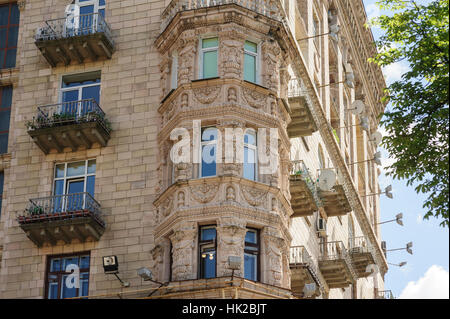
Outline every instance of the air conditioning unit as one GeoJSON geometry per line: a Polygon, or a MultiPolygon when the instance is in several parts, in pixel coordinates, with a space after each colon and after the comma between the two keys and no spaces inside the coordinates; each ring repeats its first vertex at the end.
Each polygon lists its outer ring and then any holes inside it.
{"type": "Polygon", "coordinates": [[[326,220],[319,215],[317,218],[317,225],[316,223],[317,228],[317,232],[319,235],[320,236],[325,237],[326,235],[327,226],[326,225],[326,220]]]}

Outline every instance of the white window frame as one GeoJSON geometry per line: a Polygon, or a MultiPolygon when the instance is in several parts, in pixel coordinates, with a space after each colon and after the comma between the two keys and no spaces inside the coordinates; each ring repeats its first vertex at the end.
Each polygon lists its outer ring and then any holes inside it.
{"type": "MultiPolygon", "coordinates": [[[[97,86],[99,86],[99,97],[101,97],[101,74],[100,77],[100,81],[99,83],[87,84],[76,86],[68,87],[64,88],[64,77],[73,75],[77,75],[77,73],[75,74],[66,74],[62,75],[61,80],[60,90],[59,94],[58,103],[63,103],[63,96],[64,92],[78,90],[78,97],[77,101],[81,101],[82,99],[82,94],[83,88],[97,86]]],[[[77,115],[80,116],[81,114],[81,107],[77,107],[77,115]]],[[[100,105],[100,101],[96,101],[98,105],[99,103],[100,105]]],[[[91,72],[87,72],[85,73],[89,73],[91,72]]]]}
{"type": "MultiPolygon", "coordinates": [[[[255,177],[254,181],[258,181],[258,143],[257,134],[255,130],[251,128],[246,128],[244,132],[244,163],[245,161],[245,149],[246,147],[254,151],[255,163],[254,169],[255,169],[254,175],[255,177]],[[251,134],[254,136],[256,145],[245,143],[245,137],[247,134],[251,134]]],[[[244,167],[243,170],[242,174],[244,178],[244,167]]]]}
{"type": "MultiPolygon", "coordinates": [[[[257,52],[256,53],[245,50],[245,41],[244,44],[244,57],[246,53],[247,54],[248,54],[255,57],[256,62],[255,79],[255,84],[260,84],[260,77],[261,49],[261,41],[252,39],[245,40],[256,44],[257,50],[257,52]]],[[[244,64],[244,69],[245,67],[245,62],[244,64]]]]}
{"type": "Polygon", "coordinates": [[[94,13],[98,13],[100,11],[98,10],[105,9],[106,7],[106,1],[108,0],[105,0],[105,5],[101,5],[99,4],[99,0],[92,0],[79,2],[81,1],[77,0],[75,2],[76,6],[77,4],[81,9],[81,7],[93,5],[94,7],[94,13]]]}
{"type": "Polygon", "coordinates": [[[210,126],[208,127],[204,127],[201,129],[200,140],[200,148],[199,152],[200,152],[199,156],[200,160],[199,167],[199,175],[198,173],[199,178],[204,178],[213,177],[217,176],[217,159],[218,143],[218,139],[219,135],[218,132],[218,128],[214,126],[210,126]],[[207,146],[205,145],[214,145],[216,146],[215,150],[216,160],[215,162],[216,166],[215,175],[206,176],[202,176],[203,150],[203,146],[207,146]],[[202,138],[203,134],[206,130],[214,128],[217,132],[216,138],[215,140],[207,141],[203,141],[202,138]]]}
{"type": "Polygon", "coordinates": [[[57,195],[55,193],[55,186],[57,181],[63,180],[63,194],[61,195],[67,195],[67,192],[68,180],[80,180],[84,177],[84,185],[83,192],[85,193],[87,192],[86,187],[87,189],[87,181],[88,177],[92,176],[96,176],[96,172],[92,173],[88,173],[88,162],[93,160],[97,161],[96,160],[95,158],[90,158],[90,159],[74,161],[61,163],[55,163],[54,168],[53,188],[52,191],[53,195],[57,195]],[[67,176],[67,172],[68,164],[80,162],[84,162],[83,161],[85,162],[85,167],[84,174],[71,176],[67,176]],[[57,175],[57,166],[61,165],[64,164],[64,176],[62,177],[56,177],[57,175]]]}
{"type": "Polygon", "coordinates": [[[199,58],[199,79],[208,79],[210,78],[205,78],[203,74],[203,59],[204,53],[212,51],[217,51],[217,66],[216,64],[217,72],[217,76],[219,73],[218,67],[219,57],[219,37],[216,35],[213,35],[209,36],[205,36],[201,38],[200,37],[199,46],[199,53],[200,51],[199,58]],[[218,43],[217,47],[205,48],[202,47],[203,40],[211,39],[212,38],[217,38],[218,43]]]}

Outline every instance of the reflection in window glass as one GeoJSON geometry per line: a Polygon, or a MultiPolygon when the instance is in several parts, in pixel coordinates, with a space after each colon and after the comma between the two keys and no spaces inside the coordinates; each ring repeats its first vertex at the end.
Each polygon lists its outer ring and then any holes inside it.
{"type": "Polygon", "coordinates": [[[218,75],[218,38],[202,39],[201,57],[202,61],[201,68],[202,72],[201,77],[202,79],[217,77],[218,75]]]}
{"type": "Polygon", "coordinates": [[[245,237],[244,260],[244,278],[255,281],[259,280],[258,276],[259,248],[258,230],[252,229],[248,229],[245,237]]]}
{"type": "Polygon", "coordinates": [[[216,163],[217,141],[217,128],[205,128],[202,133],[201,152],[201,162],[200,177],[216,176],[216,163]]]}
{"type": "Polygon", "coordinates": [[[19,19],[19,11],[16,3],[9,3],[0,5],[0,69],[7,68],[12,68],[16,66],[17,41],[18,37],[19,19]]]}
{"type": "Polygon", "coordinates": [[[199,248],[200,260],[200,278],[212,278],[216,277],[216,230],[215,226],[204,226],[200,228],[199,248]]]}

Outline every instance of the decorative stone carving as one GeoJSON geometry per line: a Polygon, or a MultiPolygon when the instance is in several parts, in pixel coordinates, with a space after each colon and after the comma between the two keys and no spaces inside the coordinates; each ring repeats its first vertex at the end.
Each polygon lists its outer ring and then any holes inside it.
{"type": "Polygon", "coordinates": [[[22,11],[24,8],[25,10],[26,2],[25,0],[19,0],[18,2],[17,0],[17,5],[19,10],[22,11]]]}
{"type": "Polygon", "coordinates": [[[181,40],[180,51],[178,61],[179,61],[178,76],[178,84],[181,85],[191,82],[190,81],[193,77],[195,59],[197,48],[197,40],[195,36],[192,31],[185,31],[183,35],[181,40]]]}
{"type": "Polygon", "coordinates": [[[163,201],[159,208],[160,212],[160,214],[163,216],[161,217],[165,217],[169,216],[172,211],[173,207],[173,198],[174,197],[170,196],[168,198],[163,201]]]}
{"type": "Polygon", "coordinates": [[[266,259],[266,263],[267,267],[265,270],[265,283],[276,286],[282,286],[283,268],[283,260],[282,256],[284,247],[285,246],[283,238],[280,237],[279,231],[271,227],[265,227],[262,232],[261,236],[264,243],[265,250],[264,255],[266,259]]]}
{"type": "Polygon", "coordinates": [[[235,270],[234,275],[241,277],[243,277],[244,248],[246,231],[245,222],[236,218],[222,218],[219,222],[217,229],[218,246],[217,263],[217,276],[222,276],[231,275],[232,271],[228,265],[228,256],[234,256],[241,257],[242,264],[240,270],[235,270]]]}
{"type": "Polygon", "coordinates": [[[263,43],[263,53],[264,51],[263,59],[265,67],[265,86],[273,90],[278,92],[279,82],[280,82],[279,71],[280,54],[281,50],[275,42],[271,43],[267,41],[263,43]]]}
{"type": "Polygon", "coordinates": [[[193,267],[194,261],[194,255],[196,232],[197,234],[195,222],[184,222],[175,228],[173,233],[170,237],[172,245],[172,276],[173,280],[183,280],[194,279],[197,277],[193,267]]]}
{"type": "Polygon", "coordinates": [[[195,98],[201,103],[204,104],[210,104],[215,101],[219,94],[221,89],[221,86],[214,86],[210,87],[209,86],[205,87],[197,88],[193,89],[193,90],[195,98]]]}
{"type": "Polygon", "coordinates": [[[185,108],[188,107],[189,103],[189,95],[187,93],[183,93],[181,96],[180,101],[180,106],[181,108],[185,108]]]}
{"type": "Polygon", "coordinates": [[[177,196],[177,207],[184,207],[185,205],[185,193],[182,191],[180,191],[177,196]]]}
{"type": "Polygon", "coordinates": [[[241,170],[242,164],[236,163],[223,163],[222,165],[223,173],[224,175],[229,176],[241,176],[241,170]]]}
{"type": "Polygon", "coordinates": [[[237,101],[237,96],[236,89],[235,87],[231,87],[229,88],[228,89],[228,93],[227,98],[228,102],[232,102],[236,103],[237,101]]]}
{"type": "Polygon", "coordinates": [[[226,200],[229,201],[235,201],[236,197],[235,191],[234,187],[230,185],[230,186],[227,187],[226,192],[226,200]]]}
{"type": "Polygon", "coordinates": [[[246,88],[243,88],[243,90],[242,95],[249,105],[257,109],[264,108],[266,100],[266,95],[263,94],[254,90],[246,88]]]}
{"type": "Polygon", "coordinates": [[[272,197],[271,206],[271,210],[273,211],[277,211],[278,205],[278,201],[276,197],[272,197]]]}
{"type": "Polygon", "coordinates": [[[161,99],[163,99],[168,93],[168,79],[170,75],[170,59],[167,55],[167,54],[162,56],[162,59],[160,65],[160,77],[162,92],[161,99]]]}
{"type": "Polygon", "coordinates": [[[202,203],[204,204],[209,202],[214,198],[217,193],[219,188],[219,184],[217,183],[213,184],[209,183],[204,183],[202,184],[190,187],[190,189],[192,196],[197,202],[202,203]]]}
{"type": "Polygon", "coordinates": [[[263,205],[267,197],[267,191],[258,190],[258,189],[251,187],[243,185],[241,187],[241,192],[243,196],[246,200],[251,206],[259,206],[263,205]]]}
{"type": "Polygon", "coordinates": [[[161,245],[157,244],[150,252],[150,253],[152,257],[152,262],[151,267],[152,271],[156,276],[156,280],[160,279],[161,274],[163,269],[164,253],[163,247],[161,245]]]}
{"type": "Polygon", "coordinates": [[[222,43],[221,51],[223,64],[223,72],[225,77],[229,77],[240,78],[242,67],[241,68],[242,63],[243,49],[243,42],[235,39],[224,39],[222,43]]]}
{"type": "Polygon", "coordinates": [[[191,175],[192,164],[188,163],[177,163],[176,165],[175,163],[175,168],[174,172],[175,176],[175,181],[186,180],[187,180],[191,177],[192,173],[191,175]]]}

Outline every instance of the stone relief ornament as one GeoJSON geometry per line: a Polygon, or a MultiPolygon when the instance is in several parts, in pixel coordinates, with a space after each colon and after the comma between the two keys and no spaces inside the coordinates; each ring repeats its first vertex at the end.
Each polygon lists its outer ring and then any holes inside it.
{"type": "Polygon", "coordinates": [[[266,95],[263,94],[254,90],[246,88],[243,88],[243,93],[242,95],[249,105],[257,109],[264,108],[266,100],[266,95]]]}
{"type": "Polygon", "coordinates": [[[160,211],[163,217],[167,217],[171,213],[173,206],[173,197],[171,196],[162,202],[162,203],[160,207],[160,211]]]}
{"type": "Polygon", "coordinates": [[[227,39],[222,41],[221,51],[223,62],[223,71],[225,76],[230,77],[230,76],[235,77],[240,77],[241,71],[241,64],[243,43],[241,41],[233,39],[227,39]]]}
{"type": "Polygon", "coordinates": [[[163,264],[163,255],[164,251],[162,246],[158,244],[150,251],[150,253],[152,257],[152,262],[151,267],[154,273],[158,276],[162,268],[163,264]]]}
{"type": "Polygon", "coordinates": [[[164,55],[160,64],[160,79],[162,91],[162,94],[161,99],[165,97],[168,93],[168,89],[167,87],[168,83],[168,79],[170,72],[170,60],[168,56],[164,55]]]}
{"type": "Polygon", "coordinates": [[[188,107],[189,101],[189,95],[187,93],[183,93],[181,96],[180,101],[181,99],[180,104],[181,108],[185,108],[188,107]]]}
{"type": "Polygon", "coordinates": [[[258,189],[251,187],[243,185],[241,187],[241,192],[243,196],[246,200],[251,206],[259,206],[263,205],[266,199],[267,191],[258,190],[258,189]]]}
{"type": "Polygon", "coordinates": [[[228,94],[227,98],[228,102],[232,102],[236,103],[237,101],[237,97],[236,88],[232,87],[231,87],[229,88],[228,89],[228,94]]]}
{"type": "Polygon", "coordinates": [[[207,86],[209,87],[204,87],[193,89],[194,95],[195,97],[200,103],[205,104],[210,104],[215,101],[219,94],[221,89],[221,86],[213,86],[211,87],[207,86]]]}
{"type": "Polygon", "coordinates": [[[182,191],[180,191],[177,196],[177,207],[184,207],[185,205],[185,193],[182,191]]]}
{"type": "Polygon", "coordinates": [[[194,279],[195,275],[196,275],[193,270],[193,250],[195,246],[196,227],[194,223],[188,223],[180,226],[175,229],[173,234],[169,237],[172,243],[172,273],[174,280],[181,280],[194,279]]]}
{"type": "Polygon", "coordinates": [[[195,37],[188,38],[186,35],[181,41],[180,50],[178,61],[179,61],[178,82],[179,85],[185,84],[190,82],[191,78],[193,78],[193,73],[196,53],[197,49],[196,42],[197,41],[195,37]]]}
{"type": "Polygon", "coordinates": [[[195,200],[200,203],[207,203],[211,201],[215,196],[218,191],[219,187],[218,183],[211,184],[213,183],[205,183],[195,186],[191,186],[190,189],[192,195],[195,200]]]}
{"type": "Polygon", "coordinates": [[[235,190],[233,186],[228,186],[226,190],[226,200],[229,201],[234,201],[236,197],[235,190]]]}
{"type": "Polygon", "coordinates": [[[270,44],[268,41],[263,44],[264,51],[265,53],[263,57],[264,63],[266,67],[265,74],[265,83],[267,87],[273,90],[277,91],[278,89],[280,78],[279,80],[278,64],[280,60],[279,57],[281,51],[279,47],[275,44],[270,44]]]}

